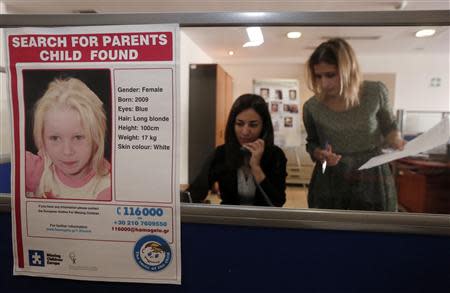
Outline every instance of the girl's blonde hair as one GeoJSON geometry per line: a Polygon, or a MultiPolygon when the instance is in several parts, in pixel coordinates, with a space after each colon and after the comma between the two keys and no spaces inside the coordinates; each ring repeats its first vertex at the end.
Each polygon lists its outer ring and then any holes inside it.
{"type": "Polygon", "coordinates": [[[359,104],[359,91],[361,86],[362,80],[361,74],[354,50],[352,48],[346,41],[340,38],[333,38],[319,45],[311,55],[307,63],[307,80],[309,89],[315,93],[318,99],[323,99],[324,97],[320,87],[315,78],[314,70],[314,66],[320,63],[325,63],[336,66],[337,68],[340,79],[340,90],[339,94],[345,99],[347,108],[354,106],[359,104]]]}
{"type": "Polygon", "coordinates": [[[93,143],[91,162],[92,167],[96,172],[97,175],[105,175],[109,172],[107,164],[104,161],[104,147],[106,127],[106,117],[102,102],[94,92],[84,83],[78,79],[74,78],[56,79],[49,84],[48,88],[44,94],[35,105],[33,134],[36,147],[40,150],[45,150],[43,136],[45,114],[51,109],[62,105],[67,106],[78,112],[84,129],[88,134],[93,143]]]}

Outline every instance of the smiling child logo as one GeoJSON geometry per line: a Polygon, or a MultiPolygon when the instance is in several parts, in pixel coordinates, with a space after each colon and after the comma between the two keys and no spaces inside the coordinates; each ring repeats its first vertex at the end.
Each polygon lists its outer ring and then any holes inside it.
{"type": "Polygon", "coordinates": [[[156,272],[162,270],[169,264],[171,260],[172,254],[171,250],[167,242],[162,238],[158,236],[152,235],[147,235],[138,240],[134,248],[134,257],[136,262],[145,270],[150,271],[156,272]]]}

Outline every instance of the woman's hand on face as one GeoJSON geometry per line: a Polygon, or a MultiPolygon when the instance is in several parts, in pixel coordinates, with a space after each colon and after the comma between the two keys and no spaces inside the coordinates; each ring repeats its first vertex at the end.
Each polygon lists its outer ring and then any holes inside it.
{"type": "Polygon", "coordinates": [[[313,155],[318,161],[322,162],[326,161],[328,166],[334,166],[338,164],[342,156],[337,154],[332,151],[332,147],[329,143],[325,149],[317,148],[314,150],[314,154],[313,155]]]}
{"type": "Polygon", "coordinates": [[[250,151],[252,155],[251,155],[249,163],[250,167],[258,167],[260,166],[260,162],[264,151],[265,144],[264,140],[260,139],[258,139],[253,142],[244,144],[243,147],[244,147],[250,151]]]}

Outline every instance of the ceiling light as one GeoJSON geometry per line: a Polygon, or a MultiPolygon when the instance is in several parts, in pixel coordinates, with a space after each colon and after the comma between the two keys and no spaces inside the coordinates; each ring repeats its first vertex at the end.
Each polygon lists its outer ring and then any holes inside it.
{"type": "Polygon", "coordinates": [[[249,41],[244,44],[243,47],[249,47],[260,46],[264,41],[263,35],[261,30],[260,27],[249,27],[247,29],[246,28],[249,40],[249,41]]]}
{"type": "Polygon", "coordinates": [[[434,35],[436,31],[435,29],[424,29],[417,31],[415,35],[415,36],[419,38],[422,37],[428,37],[434,35]]]}
{"type": "Polygon", "coordinates": [[[233,56],[234,55],[234,51],[230,50],[228,53],[229,56],[233,56]]]}
{"type": "Polygon", "coordinates": [[[302,34],[300,33],[302,32],[288,32],[287,35],[287,37],[291,39],[295,39],[300,38],[302,34]]]}

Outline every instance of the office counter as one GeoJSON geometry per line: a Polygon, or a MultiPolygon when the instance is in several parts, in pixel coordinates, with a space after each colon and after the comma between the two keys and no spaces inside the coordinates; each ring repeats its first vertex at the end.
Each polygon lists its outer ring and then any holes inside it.
{"type": "MultiPolygon", "coordinates": [[[[342,230],[313,229],[321,219],[300,221],[294,218],[291,222],[288,216],[277,215],[277,211],[262,214],[261,210],[249,208],[240,212],[242,218],[241,225],[233,224],[237,215],[227,208],[193,205],[184,205],[182,209],[182,286],[80,281],[17,276],[12,277],[11,218],[9,212],[0,213],[1,232],[0,246],[1,272],[0,281],[2,292],[14,292],[20,290],[77,292],[84,290],[92,290],[96,292],[123,292],[127,290],[134,292],[397,292],[447,292],[450,287],[450,236],[425,235],[385,232],[349,231],[344,229],[350,225],[342,220],[342,230]],[[305,228],[297,228],[301,224],[305,228]],[[222,224],[218,223],[222,217],[222,224]]],[[[382,231],[382,223],[378,227],[382,231]]]]}
{"type": "MultiPolygon", "coordinates": [[[[450,218],[442,215],[393,213],[350,212],[325,210],[299,210],[263,207],[240,207],[194,204],[182,204],[181,208],[182,285],[162,285],[84,281],[16,276],[12,276],[12,250],[10,200],[9,193],[0,196],[0,223],[1,227],[0,250],[1,267],[0,286],[2,292],[7,292],[31,289],[35,292],[48,291],[79,292],[83,290],[92,290],[96,292],[123,292],[127,290],[137,292],[331,292],[447,292],[450,287],[450,218]]],[[[10,167],[6,165],[7,173],[10,167]]],[[[9,192],[4,188],[3,193],[9,192]]]]}

